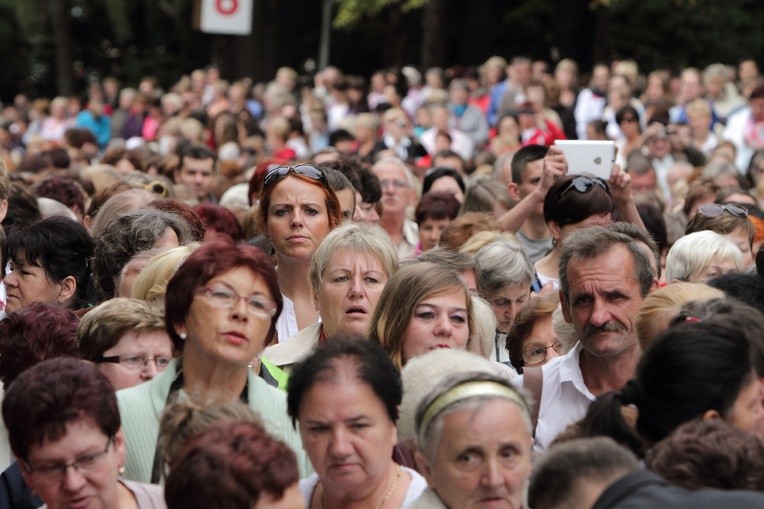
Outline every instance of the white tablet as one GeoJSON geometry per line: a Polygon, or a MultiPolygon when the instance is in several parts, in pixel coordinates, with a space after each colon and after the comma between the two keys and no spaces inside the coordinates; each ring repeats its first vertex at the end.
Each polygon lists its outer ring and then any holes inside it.
{"type": "Polygon", "coordinates": [[[615,159],[615,143],[611,141],[569,140],[557,140],[553,143],[559,147],[564,154],[568,164],[568,174],[590,174],[594,176],[599,177],[606,181],[610,178],[611,172],[615,159]]]}

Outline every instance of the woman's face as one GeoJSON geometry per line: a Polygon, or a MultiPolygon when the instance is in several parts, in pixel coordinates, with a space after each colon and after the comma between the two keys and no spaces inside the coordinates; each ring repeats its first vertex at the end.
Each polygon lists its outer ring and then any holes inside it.
{"type": "Polygon", "coordinates": [[[464,202],[464,195],[455,178],[448,176],[444,176],[434,181],[431,186],[429,192],[440,192],[450,194],[455,197],[460,204],[464,202]]]}
{"type": "Polygon", "coordinates": [[[121,430],[113,437],[106,436],[91,419],[84,418],[67,424],[65,434],[57,440],[46,440],[41,444],[31,444],[26,462],[21,462],[21,471],[28,486],[41,497],[50,509],[98,509],[118,506],[118,475],[125,458],[124,441],[121,430]],[[77,462],[77,467],[71,466],[72,462],[77,462]],[[31,472],[27,470],[27,464],[32,468],[31,472]]]}
{"type": "Polygon", "coordinates": [[[414,309],[403,339],[403,362],[432,350],[440,348],[452,348],[465,349],[469,335],[469,319],[465,292],[462,288],[454,287],[424,298],[417,305],[414,309]]]}
{"type": "Polygon", "coordinates": [[[324,330],[328,337],[340,333],[358,335],[366,334],[371,317],[376,307],[381,293],[389,278],[380,259],[376,256],[351,250],[345,249],[339,251],[332,256],[322,275],[322,282],[316,293],[317,308],[322,319],[324,330]]]}
{"type": "Polygon", "coordinates": [[[326,196],[320,187],[291,176],[287,176],[277,183],[272,191],[266,226],[268,235],[279,257],[299,260],[311,257],[320,243],[330,230],[329,214],[326,204],[326,196]]]}
{"type": "Polygon", "coordinates": [[[437,247],[443,230],[450,222],[448,218],[440,219],[427,218],[420,224],[418,228],[422,251],[425,252],[437,247]]]}
{"type": "Polygon", "coordinates": [[[103,362],[98,365],[99,369],[109,380],[116,390],[128,388],[149,380],[164,370],[173,358],[173,346],[168,334],[163,330],[147,330],[143,331],[129,331],[120,338],[117,344],[103,352],[103,357],[119,357],[119,362],[103,362]]]}
{"type": "Polygon", "coordinates": [[[725,258],[717,255],[713,257],[708,265],[701,271],[695,274],[693,274],[686,280],[689,282],[705,283],[718,276],[733,272],[738,272],[739,270],[733,258],[725,258]]]}
{"type": "Polygon", "coordinates": [[[760,437],[764,437],[764,385],[756,374],[752,372],[751,376],[743,386],[728,415],[726,420],[732,425],[742,430],[753,433],[760,437]]]}
{"type": "Polygon", "coordinates": [[[552,315],[550,315],[537,319],[532,326],[529,336],[523,340],[522,351],[525,365],[532,366],[540,366],[560,355],[558,352],[559,346],[558,339],[555,331],[553,325],[552,315]],[[555,349],[554,345],[558,345],[555,349]]]}
{"type": "Polygon", "coordinates": [[[511,326],[514,322],[517,315],[522,308],[526,306],[530,297],[530,285],[507,285],[488,297],[488,300],[491,305],[497,320],[497,328],[500,332],[505,333],[509,332],[511,326]]]}
{"type": "Polygon", "coordinates": [[[28,263],[24,250],[20,250],[17,254],[18,263],[10,261],[10,271],[3,280],[6,286],[7,296],[6,313],[11,313],[23,308],[35,302],[58,302],[63,303],[73,292],[67,291],[63,284],[55,283],[48,278],[43,267],[28,263]]]}
{"type": "Polygon", "coordinates": [[[357,379],[355,375],[340,371],[337,380],[318,382],[305,393],[299,409],[299,426],[303,444],[314,468],[319,477],[326,492],[335,497],[346,495],[358,497],[365,495],[377,487],[391,466],[391,454],[397,439],[397,428],[391,420],[382,402],[369,385],[357,379]]]}
{"type": "Polygon", "coordinates": [[[236,267],[209,280],[204,288],[211,290],[207,295],[197,293],[194,297],[184,324],[176,326],[176,331],[187,335],[183,349],[185,354],[191,352],[204,357],[215,363],[229,364],[238,367],[246,367],[264,348],[273,317],[253,313],[245,300],[241,298],[258,297],[273,306],[273,298],[264,280],[246,267],[236,267]],[[214,294],[223,292],[232,293],[240,295],[232,307],[228,308],[217,303],[214,294]]]}
{"type": "Polygon", "coordinates": [[[735,244],[741,251],[743,255],[743,264],[744,270],[747,270],[754,265],[754,261],[748,234],[742,227],[734,230],[723,236],[735,244]]]}
{"type": "Polygon", "coordinates": [[[498,398],[490,400],[478,408],[470,408],[443,416],[443,427],[432,461],[426,460],[423,473],[431,487],[449,508],[522,508],[523,493],[531,470],[531,454],[532,440],[518,406],[510,401],[498,398]]]}

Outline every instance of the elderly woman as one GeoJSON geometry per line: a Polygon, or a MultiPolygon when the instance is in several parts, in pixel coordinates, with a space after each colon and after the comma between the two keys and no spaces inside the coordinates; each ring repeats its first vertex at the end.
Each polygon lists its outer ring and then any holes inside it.
{"type": "Polygon", "coordinates": [[[280,166],[270,169],[264,178],[260,192],[257,220],[259,230],[267,236],[273,245],[277,266],[278,282],[285,309],[278,317],[276,327],[278,341],[285,341],[309,325],[316,323],[319,317],[314,301],[314,292],[310,278],[311,261],[316,249],[329,232],[342,222],[342,212],[338,198],[330,186],[322,170],[316,166],[307,163],[293,166],[280,166]]]}
{"type": "Polygon", "coordinates": [[[534,280],[534,270],[521,244],[507,241],[498,241],[487,245],[479,250],[476,256],[479,286],[482,294],[491,305],[497,321],[497,327],[491,359],[501,362],[507,363],[511,360],[505,347],[506,337],[519,311],[528,304],[531,292],[531,284],[534,280]]]}
{"type": "Polygon", "coordinates": [[[275,334],[275,317],[281,311],[282,305],[275,272],[267,256],[256,247],[211,241],[191,254],[180,267],[168,284],[165,307],[167,331],[181,356],[170,363],[166,370],[150,381],[118,392],[118,396],[128,447],[126,474],[131,479],[160,481],[162,469],[161,455],[157,455],[157,439],[159,432],[159,417],[164,407],[180,398],[189,398],[202,404],[225,403],[242,400],[261,414],[267,431],[289,443],[301,459],[304,473],[309,472],[298,437],[287,419],[284,395],[254,374],[248,366],[275,334]]]}
{"type": "Polygon", "coordinates": [[[77,359],[57,358],[40,363],[20,375],[7,391],[2,406],[3,418],[8,429],[11,448],[20,462],[22,475],[29,486],[50,508],[69,507],[102,507],[106,509],[164,508],[163,495],[161,487],[132,482],[119,478],[125,459],[125,440],[120,425],[120,416],[112,386],[95,366],[77,359]]]}
{"type": "Polygon", "coordinates": [[[512,365],[521,374],[524,367],[542,366],[552,359],[561,355],[562,347],[553,325],[553,314],[560,304],[559,298],[555,293],[547,297],[534,299],[517,316],[507,336],[506,345],[512,365]]]}
{"type": "Polygon", "coordinates": [[[396,424],[402,391],[399,372],[380,348],[372,342],[338,338],[325,343],[293,370],[288,391],[288,411],[294,422],[299,421],[299,429],[316,474],[300,482],[300,486],[310,509],[355,507],[406,508],[425,488],[424,479],[414,471],[393,463],[392,454],[397,438],[396,424]]]}
{"type": "Polygon", "coordinates": [[[723,236],[709,230],[701,230],[684,236],[677,240],[669,251],[666,259],[665,278],[668,283],[680,281],[705,283],[718,276],[731,272],[743,272],[743,255],[738,247],[734,243],[723,236]]]}
{"type": "Polygon", "coordinates": [[[522,508],[523,496],[531,470],[532,440],[528,404],[506,380],[484,373],[465,373],[449,378],[433,390],[419,405],[416,415],[417,459],[430,488],[410,507],[423,509],[479,507],[499,507],[522,508]]]}
{"type": "Polygon", "coordinates": [[[753,256],[752,249],[755,232],[755,228],[752,222],[748,217],[748,210],[740,205],[710,203],[699,207],[696,214],[689,222],[684,233],[688,234],[704,230],[710,230],[724,236],[735,244],[743,254],[743,266],[745,271],[753,266],[753,256]]]}
{"type": "Polygon", "coordinates": [[[154,248],[176,247],[191,241],[191,230],[189,224],[178,215],[153,209],[141,209],[120,217],[108,224],[103,233],[97,239],[94,255],[93,272],[97,282],[97,290],[102,300],[106,300],[115,296],[117,288],[116,284],[123,268],[137,252],[154,248]]]}
{"type": "Polygon", "coordinates": [[[40,221],[22,229],[13,232],[8,238],[3,251],[3,265],[11,270],[6,273],[4,281],[7,294],[6,313],[12,313],[34,302],[48,302],[61,304],[72,309],[85,308],[91,301],[89,260],[93,253],[94,244],[84,227],[72,220],[55,216],[40,221]]]}
{"type": "Polygon", "coordinates": [[[391,358],[396,367],[402,368],[409,359],[438,348],[454,348],[480,351],[480,347],[468,348],[468,342],[477,340],[470,334],[474,328],[474,316],[470,294],[459,273],[447,267],[429,262],[419,262],[400,268],[390,279],[382,294],[370,324],[369,338],[382,346],[391,358]]]}
{"type": "Polygon", "coordinates": [[[192,242],[182,246],[170,248],[154,254],[141,271],[134,282],[131,294],[133,298],[144,300],[154,305],[163,306],[168,283],[178,268],[201,244],[192,242]]]}
{"type": "Polygon", "coordinates": [[[141,300],[124,298],[114,298],[99,305],[84,315],[77,331],[77,340],[80,353],[83,359],[94,362],[117,390],[128,388],[152,379],[158,374],[165,370],[174,357],[173,343],[166,331],[162,311],[141,300]]]}
{"type": "Polygon", "coordinates": [[[298,488],[298,469],[294,452],[284,443],[269,436],[259,425],[252,422],[222,423],[213,425],[191,438],[190,442],[181,450],[167,480],[165,495],[169,509],[304,509],[305,502],[298,488]]]}
{"type": "Polygon", "coordinates": [[[349,223],[341,226],[330,233],[319,246],[313,257],[310,276],[315,293],[315,300],[322,321],[307,327],[285,342],[270,346],[263,353],[263,357],[282,369],[289,370],[292,365],[307,354],[318,344],[327,338],[339,335],[365,335],[381,294],[388,280],[398,268],[397,254],[388,236],[380,227],[349,223]]]}

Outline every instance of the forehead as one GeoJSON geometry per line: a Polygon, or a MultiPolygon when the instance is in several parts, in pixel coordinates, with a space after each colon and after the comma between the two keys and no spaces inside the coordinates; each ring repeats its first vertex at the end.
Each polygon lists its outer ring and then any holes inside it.
{"type": "Polygon", "coordinates": [[[387,178],[392,178],[406,181],[406,175],[404,170],[398,164],[390,163],[387,163],[376,166],[374,169],[374,172],[381,180],[387,178]]]}
{"type": "Polygon", "coordinates": [[[212,158],[202,159],[198,159],[190,157],[184,157],[183,162],[183,169],[187,169],[202,170],[206,169],[211,171],[214,166],[214,161],[212,158]]]}
{"type": "Polygon", "coordinates": [[[466,307],[466,297],[465,293],[461,288],[455,287],[451,287],[424,297],[420,301],[417,305],[435,305],[461,307],[466,307]]]}
{"type": "Polygon", "coordinates": [[[314,202],[319,203],[324,201],[324,192],[319,185],[315,185],[304,180],[290,175],[276,183],[271,194],[271,202],[284,201],[309,202],[314,202]]]}
{"type": "Polygon", "coordinates": [[[618,287],[638,282],[634,273],[634,259],[628,248],[622,245],[617,245],[593,258],[572,257],[569,262],[567,270],[570,286],[570,293],[573,294],[577,291],[595,286],[618,287]]]}
{"type": "Polygon", "coordinates": [[[493,398],[486,401],[465,402],[466,408],[448,413],[443,417],[443,429],[438,447],[446,450],[455,449],[467,446],[482,446],[489,447],[493,444],[518,440],[529,441],[530,437],[520,409],[514,402],[501,398],[493,398]]]}
{"type": "Polygon", "coordinates": [[[527,163],[525,170],[522,175],[523,182],[526,182],[532,179],[536,178],[540,176],[543,170],[543,159],[539,159],[527,163]]]}

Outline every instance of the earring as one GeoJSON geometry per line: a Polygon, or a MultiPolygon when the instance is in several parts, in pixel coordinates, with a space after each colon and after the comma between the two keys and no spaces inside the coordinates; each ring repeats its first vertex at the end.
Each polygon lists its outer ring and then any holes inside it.
{"type": "Polygon", "coordinates": [[[185,333],[179,333],[179,337],[183,340],[185,340],[187,336],[187,334],[185,333]]]}
{"type": "Polygon", "coordinates": [[[121,475],[123,475],[125,471],[125,467],[124,466],[120,466],[118,470],[118,473],[121,475]]]}

